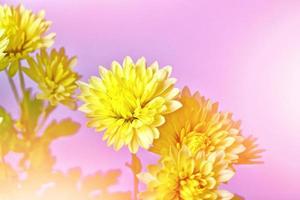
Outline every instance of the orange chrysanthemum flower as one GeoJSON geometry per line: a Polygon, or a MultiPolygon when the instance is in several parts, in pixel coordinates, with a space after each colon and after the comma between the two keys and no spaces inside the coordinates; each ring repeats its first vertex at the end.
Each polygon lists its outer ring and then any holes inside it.
{"type": "Polygon", "coordinates": [[[159,139],[155,140],[153,146],[150,150],[151,151],[161,155],[166,155],[170,146],[180,149],[184,144],[190,149],[193,154],[197,154],[200,150],[209,153],[221,150],[225,152],[225,158],[228,162],[233,163],[245,164],[246,163],[256,163],[255,158],[259,158],[259,154],[262,150],[253,150],[253,140],[246,140],[241,133],[240,126],[240,122],[237,122],[232,119],[232,114],[225,112],[218,112],[218,103],[213,103],[199,94],[198,92],[191,96],[189,89],[186,86],[178,99],[183,105],[183,107],[175,112],[166,116],[166,123],[158,129],[161,134],[159,139]],[[252,151],[248,151],[251,147],[252,151]]]}

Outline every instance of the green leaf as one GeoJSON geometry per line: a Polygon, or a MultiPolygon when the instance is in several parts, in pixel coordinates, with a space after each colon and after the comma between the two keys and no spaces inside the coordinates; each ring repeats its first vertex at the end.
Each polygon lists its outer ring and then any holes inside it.
{"type": "Polygon", "coordinates": [[[29,68],[22,67],[22,71],[31,79],[36,82],[37,82],[37,80],[35,74],[33,74],[29,68]]]}
{"type": "Polygon", "coordinates": [[[140,160],[137,156],[136,154],[132,154],[132,158],[131,163],[126,163],[125,165],[130,168],[135,175],[140,173],[142,169],[142,164],[140,160]]]}
{"type": "Polygon", "coordinates": [[[25,132],[28,134],[34,134],[40,115],[41,116],[43,108],[43,101],[41,100],[39,100],[31,96],[31,91],[29,88],[25,93],[23,99],[20,104],[21,110],[21,115],[20,122],[25,128],[25,132]]]}
{"type": "Polygon", "coordinates": [[[19,63],[16,59],[16,61],[14,61],[10,64],[8,72],[9,76],[12,77],[16,74],[18,70],[19,63]]]}
{"type": "Polygon", "coordinates": [[[25,153],[25,156],[27,153],[27,160],[30,164],[30,171],[34,174],[38,174],[39,172],[43,173],[50,172],[52,168],[55,163],[55,158],[51,153],[49,147],[41,142],[36,142],[38,143],[33,144],[30,150],[25,153]]]}
{"type": "Polygon", "coordinates": [[[121,171],[119,170],[111,170],[103,174],[101,171],[95,172],[97,173],[88,176],[83,179],[82,188],[83,186],[84,190],[92,192],[93,191],[98,189],[106,191],[112,186],[118,183],[118,180],[121,174],[121,171]]]}
{"type": "Polygon", "coordinates": [[[31,57],[29,57],[26,59],[29,66],[29,68],[23,67],[22,66],[22,70],[29,78],[38,83],[39,81],[42,77],[41,78],[37,72],[39,71],[39,70],[36,65],[37,65],[33,58],[31,57]]]}
{"type": "Polygon", "coordinates": [[[0,107],[0,151],[1,155],[0,156],[4,156],[5,155],[10,151],[19,151],[16,149],[20,149],[21,147],[21,140],[18,138],[17,133],[18,135],[17,131],[14,126],[14,122],[10,114],[6,112],[4,108],[0,107]]]}
{"type": "Polygon", "coordinates": [[[2,59],[0,63],[0,71],[3,71],[5,69],[7,69],[5,68],[9,65],[8,64],[5,60],[4,62],[5,59],[2,59]]]}
{"type": "Polygon", "coordinates": [[[13,125],[13,120],[9,113],[6,112],[4,108],[0,107],[0,128],[1,132],[0,134],[10,129],[12,129],[13,125]]]}
{"type": "Polygon", "coordinates": [[[44,135],[43,133],[42,140],[44,141],[51,142],[56,139],[60,137],[73,135],[79,130],[80,126],[80,124],[76,122],[72,121],[72,119],[68,118],[63,120],[59,122],[56,122],[56,120],[53,120],[45,130],[44,135]]]}

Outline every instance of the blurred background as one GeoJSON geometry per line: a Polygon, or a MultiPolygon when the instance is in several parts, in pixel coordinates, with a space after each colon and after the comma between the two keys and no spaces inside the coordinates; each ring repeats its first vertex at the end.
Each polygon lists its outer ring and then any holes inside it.
{"type": "MultiPolygon", "coordinates": [[[[249,199],[295,200],[300,199],[299,181],[300,177],[300,58],[300,1],[281,0],[263,1],[259,0],[243,1],[229,0],[225,1],[183,0],[28,0],[21,1],[13,0],[1,0],[0,3],[15,4],[23,3],[27,8],[37,11],[44,9],[48,20],[53,22],[51,32],[57,32],[55,47],[65,47],[69,55],[77,55],[79,61],[76,70],[83,75],[83,81],[87,80],[89,76],[97,74],[99,64],[108,67],[113,60],[121,61],[128,55],[136,59],[144,55],[149,63],[158,60],[161,66],[169,64],[173,66],[173,76],[179,79],[177,85],[180,89],[187,84],[194,91],[198,90],[203,95],[219,102],[221,110],[234,112],[235,119],[241,119],[244,134],[258,137],[260,146],[266,149],[263,157],[264,165],[239,167],[236,175],[226,188],[249,199]]],[[[52,149],[57,158],[56,168],[63,169],[79,166],[88,174],[97,170],[122,169],[123,173],[120,182],[114,189],[126,191],[131,190],[132,174],[125,164],[131,159],[128,150],[124,148],[116,153],[102,141],[102,135],[84,127],[86,121],[83,114],[60,108],[54,114],[55,119],[70,116],[83,124],[78,134],[55,142],[52,149]]],[[[15,107],[5,75],[0,73],[1,91],[1,105],[15,107]]],[[[151,153],[141,151],[139,155],[145,163],[154,163],[157,158],[151,153]]]]}

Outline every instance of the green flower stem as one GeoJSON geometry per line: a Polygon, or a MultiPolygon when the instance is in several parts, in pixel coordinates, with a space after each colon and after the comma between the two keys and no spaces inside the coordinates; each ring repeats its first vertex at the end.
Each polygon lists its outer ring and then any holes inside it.
{"type": "MultiPolygon", "coordinates": [[[[132,169],[134,180],[134,191],[133,189],[134,193],[134,200],[138,200],[138,190],[139,180],[138,180],[136,172],[133,170],[132,169]]],[[[131,154],[132,156],[132,161],[131,165],[133,166],[134,164],[133,159],[134,161],[134,157],[138,156],[135,154],[131,154]]]]}
{"type": "Polygon", "coordinates": [[[20,100],[16,86],[12,78],[8,73],[7,69],[5,69],[6,75],[7,75],[10,86],[13,92],[13,94],[15,98],[15,99],[19,105],[20,100]]]}
{"type": "Polygon", "coordinates": [[[51,114],[56,108],[56,106],[54,106],[49,103],[47,107],[44,108],[42,121],[41,122],[37,128],[37,132],[42,129],[45,124],[47,120],[51,114]]]}
{"type": "Polygon", "coordinates": [[[19,59],[18,64],[19,72],[20,86],[23,94],[23,96],[26,90],[25,82],[22,69],[21,68],[21,62],[19,59]]]}
{"type": "Polygon", "coordinates": [[[132,153],[131,156],[131,163],[126,163],[126,166],[132,171],[134,180],[133,197],[134,197],[133,200],[138,200],[138,196],[139,190],[138,192],[139,181],[137,175],[138,174],[141,172],[142,166],[140,159],[138,158],[136,154],[132,153]]]}

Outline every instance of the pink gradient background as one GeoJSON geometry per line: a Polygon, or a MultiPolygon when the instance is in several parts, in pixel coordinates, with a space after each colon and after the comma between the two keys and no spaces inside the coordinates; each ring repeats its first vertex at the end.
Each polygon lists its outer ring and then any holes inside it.
{"type": "MultiPolygon", "coordinates": [[[[300,1],[271,1],[253,0],[243,1],[229,0],[225,1],[175,0],[68,0],[26,0],[22,1],[6,0],[1,3],[16,4],[22,2],[26,7],[36,10],[45,9],[47,19],[53,21],[52,31],[57,33],[56,47],[64,46],[69,54],[78,55],[79,61],[77,69],[83,76],[83,80],[87,80],[89,76],[97,74],[97,66],[101,64],[108,67],[113,59],[120,61],[128,54],[135,59],[144,55],[150,63],[156,59],[163,65],[171,64],[173,68],[173,76],[178,78],[178,87],[189,86],[193,91],[198,90],[204,95],[219,102],[222,110],[233,112],[236,119],[242,119],[244,134],[252,134],[258,137],[260,145],[268,151],[264,153],[265,165],[239,167],[236,175],[226,188],[249,199],[295,200],[300,199],[300,190],[298,181],[300,180],[300,149],[299,145],[300,131],[300,1]]],[[[58,141],[52,146],[58,162],[56,167],[65,169],[75,166],[81,166],[87,174],[99,169],[122,168],[123,174],[117,189],[126,190],[131,189],[132,177],[128,169],[123,164],[130,159],[128,151],[124,148],[119,152],[113,152],[101,139],[102,135],[84,127],[76,136],[58,141]]],[[[1,73],[1,96],[1,102],[5,105],[13,105],[6,79],[1,73]]],[[[85,119],[83,114],[61,109],[55,112],[55,117],[60,118],[70,116],[83,123],[85,119]]],[[[157,158],[146,151],[138,153],[146,163],[154,162],[157,158]]]]}

